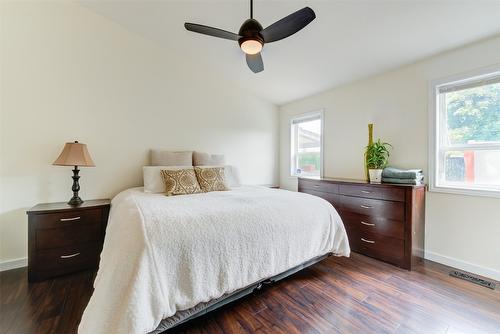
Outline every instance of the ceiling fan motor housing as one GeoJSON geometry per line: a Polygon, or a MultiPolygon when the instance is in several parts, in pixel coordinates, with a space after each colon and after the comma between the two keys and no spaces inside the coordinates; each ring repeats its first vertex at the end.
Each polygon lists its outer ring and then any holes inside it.
{"type": "Polygon", "coordinates": [[[264,45],[264,39],[260,33],[263,29],[262,25],[256,20],[254,19],[247,19],[242,25],[240,29],[238,35],[242,37],[240,38],[239,38],[238,42],[241,48],[242,43],[243,43],[248,40],[255,40],[264,45]]]}

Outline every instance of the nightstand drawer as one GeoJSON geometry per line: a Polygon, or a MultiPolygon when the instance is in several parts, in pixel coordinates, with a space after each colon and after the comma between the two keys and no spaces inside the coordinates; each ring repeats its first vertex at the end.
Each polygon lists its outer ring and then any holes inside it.
{"type": "Polygon", "coordinates": [[[63,247],[73,245],[78,245],[101,241],[102,237],[102,225],[99,219],[95,221],[83,222],[83,221],[67,226],[62,225],[58,227],[50,228],[39,228],[35,230],[35,244],[37,250],[49,249],[63,247]]]}
{"type": "Polygon", "coordinates": [[[373,216],[396,220],[404,220],[405,216],[405,208],[404,203],[400,202],[387,201],[383,200],[370,199],[366,198],[343,196],[342,201],[342,210],[364,215],[369,216],[373,216]]]}
{"type": "Polygon", "coordinates": [[[103,245],[96,243],[84,244],[86,245],[64,247],[41,251],[38,251],[35,256],[30,270],[36,270],[36,275],[38,279],[60,275],[90,268],[94,268],[98,265],[100,252],[103,245]]]}
{"type": "Polygon", "coordinates": [[[366,185],[340,185],[339,192],[344,195],[376,199],[396,201],[405,202],[405,190],[401,188],[389,187],[366,185]]]}
{"type": "Polygon", "coordinates": [[[386,218],[369,216],[349,212],[341,211],[340,214],[346,228],[357,230],[360,233],[371,233],[399,239],[404,239],[404,221],[387,219],[386,218]]]}
{"type": "Polygon", "coordinates": [[[84,224],[88,222],[94,222],[102,220],[102,209],[95,209],[93,210],[74,210],[66,212],[51,213],[39,214],[33,216],[33,221],[36,229],[57,228],[63,226],[72,225],[70,226],[84,224]]]}

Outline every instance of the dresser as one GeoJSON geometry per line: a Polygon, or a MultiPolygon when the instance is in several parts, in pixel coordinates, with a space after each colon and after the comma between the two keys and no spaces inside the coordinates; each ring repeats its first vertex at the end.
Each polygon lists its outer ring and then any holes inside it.
{"type": "Polygon", "coordinates": [[[110,200],[90,200],[77,207],[70,206],[65,203],[51,203],[39,204],[27,211],[28,217],[28,278],[30,282],[37,281],[86,269],[97,268],[103,244],[110,206],[110,200]]]}
{"type": "Polygon", "coordinates": [[[315,179],[299,178],[298,185],[298,191],[321,197],[331,203],[341,216],[348,235],[351,250],[398,266],[402,268],[410,270],[419,259],[423,258],[425,223],[425,185],[371,184],[365,181],[327,178],[315,179]]]}

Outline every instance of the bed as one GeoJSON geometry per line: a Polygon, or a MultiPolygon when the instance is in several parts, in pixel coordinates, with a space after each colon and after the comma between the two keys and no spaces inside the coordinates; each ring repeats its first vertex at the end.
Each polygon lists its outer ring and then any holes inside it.
{"type": "Polygon", "coordinates": [[[262,284],[282,278],[329,255],[349,256],[350,251],[347,236],[340,217],[330,203],[320,198],[307,194],[255,186],[242,186],[231,190],[169,197],[159,194],[145,193],[142,188],[134,188],[121,192],[113,200],[98,272],[94,284],[95,289],[79,326],[79,333],[158,333],[242,296],[262,284]]]}

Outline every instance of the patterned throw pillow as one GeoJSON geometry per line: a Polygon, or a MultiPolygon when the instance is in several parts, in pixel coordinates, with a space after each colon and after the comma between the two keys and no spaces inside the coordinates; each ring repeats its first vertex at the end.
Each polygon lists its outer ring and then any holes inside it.
{"type": "Polygon", "coordinates": [[[222,191],[229,190],[226,184],[225,179],[225,174],[224,167],[215,167],[205,168],[195,167],[195,171],[198,182],[201,188],[204,192],[217,191],[222,191]]]}
{"type": "Polygon", "coordinates": [[[187,169],[173,170],[160,170],[165,184],[166,192],[167,196],[187,194],[201,193],[202,191],[198,182],[194,171],[191,167],[187,169]]]}

